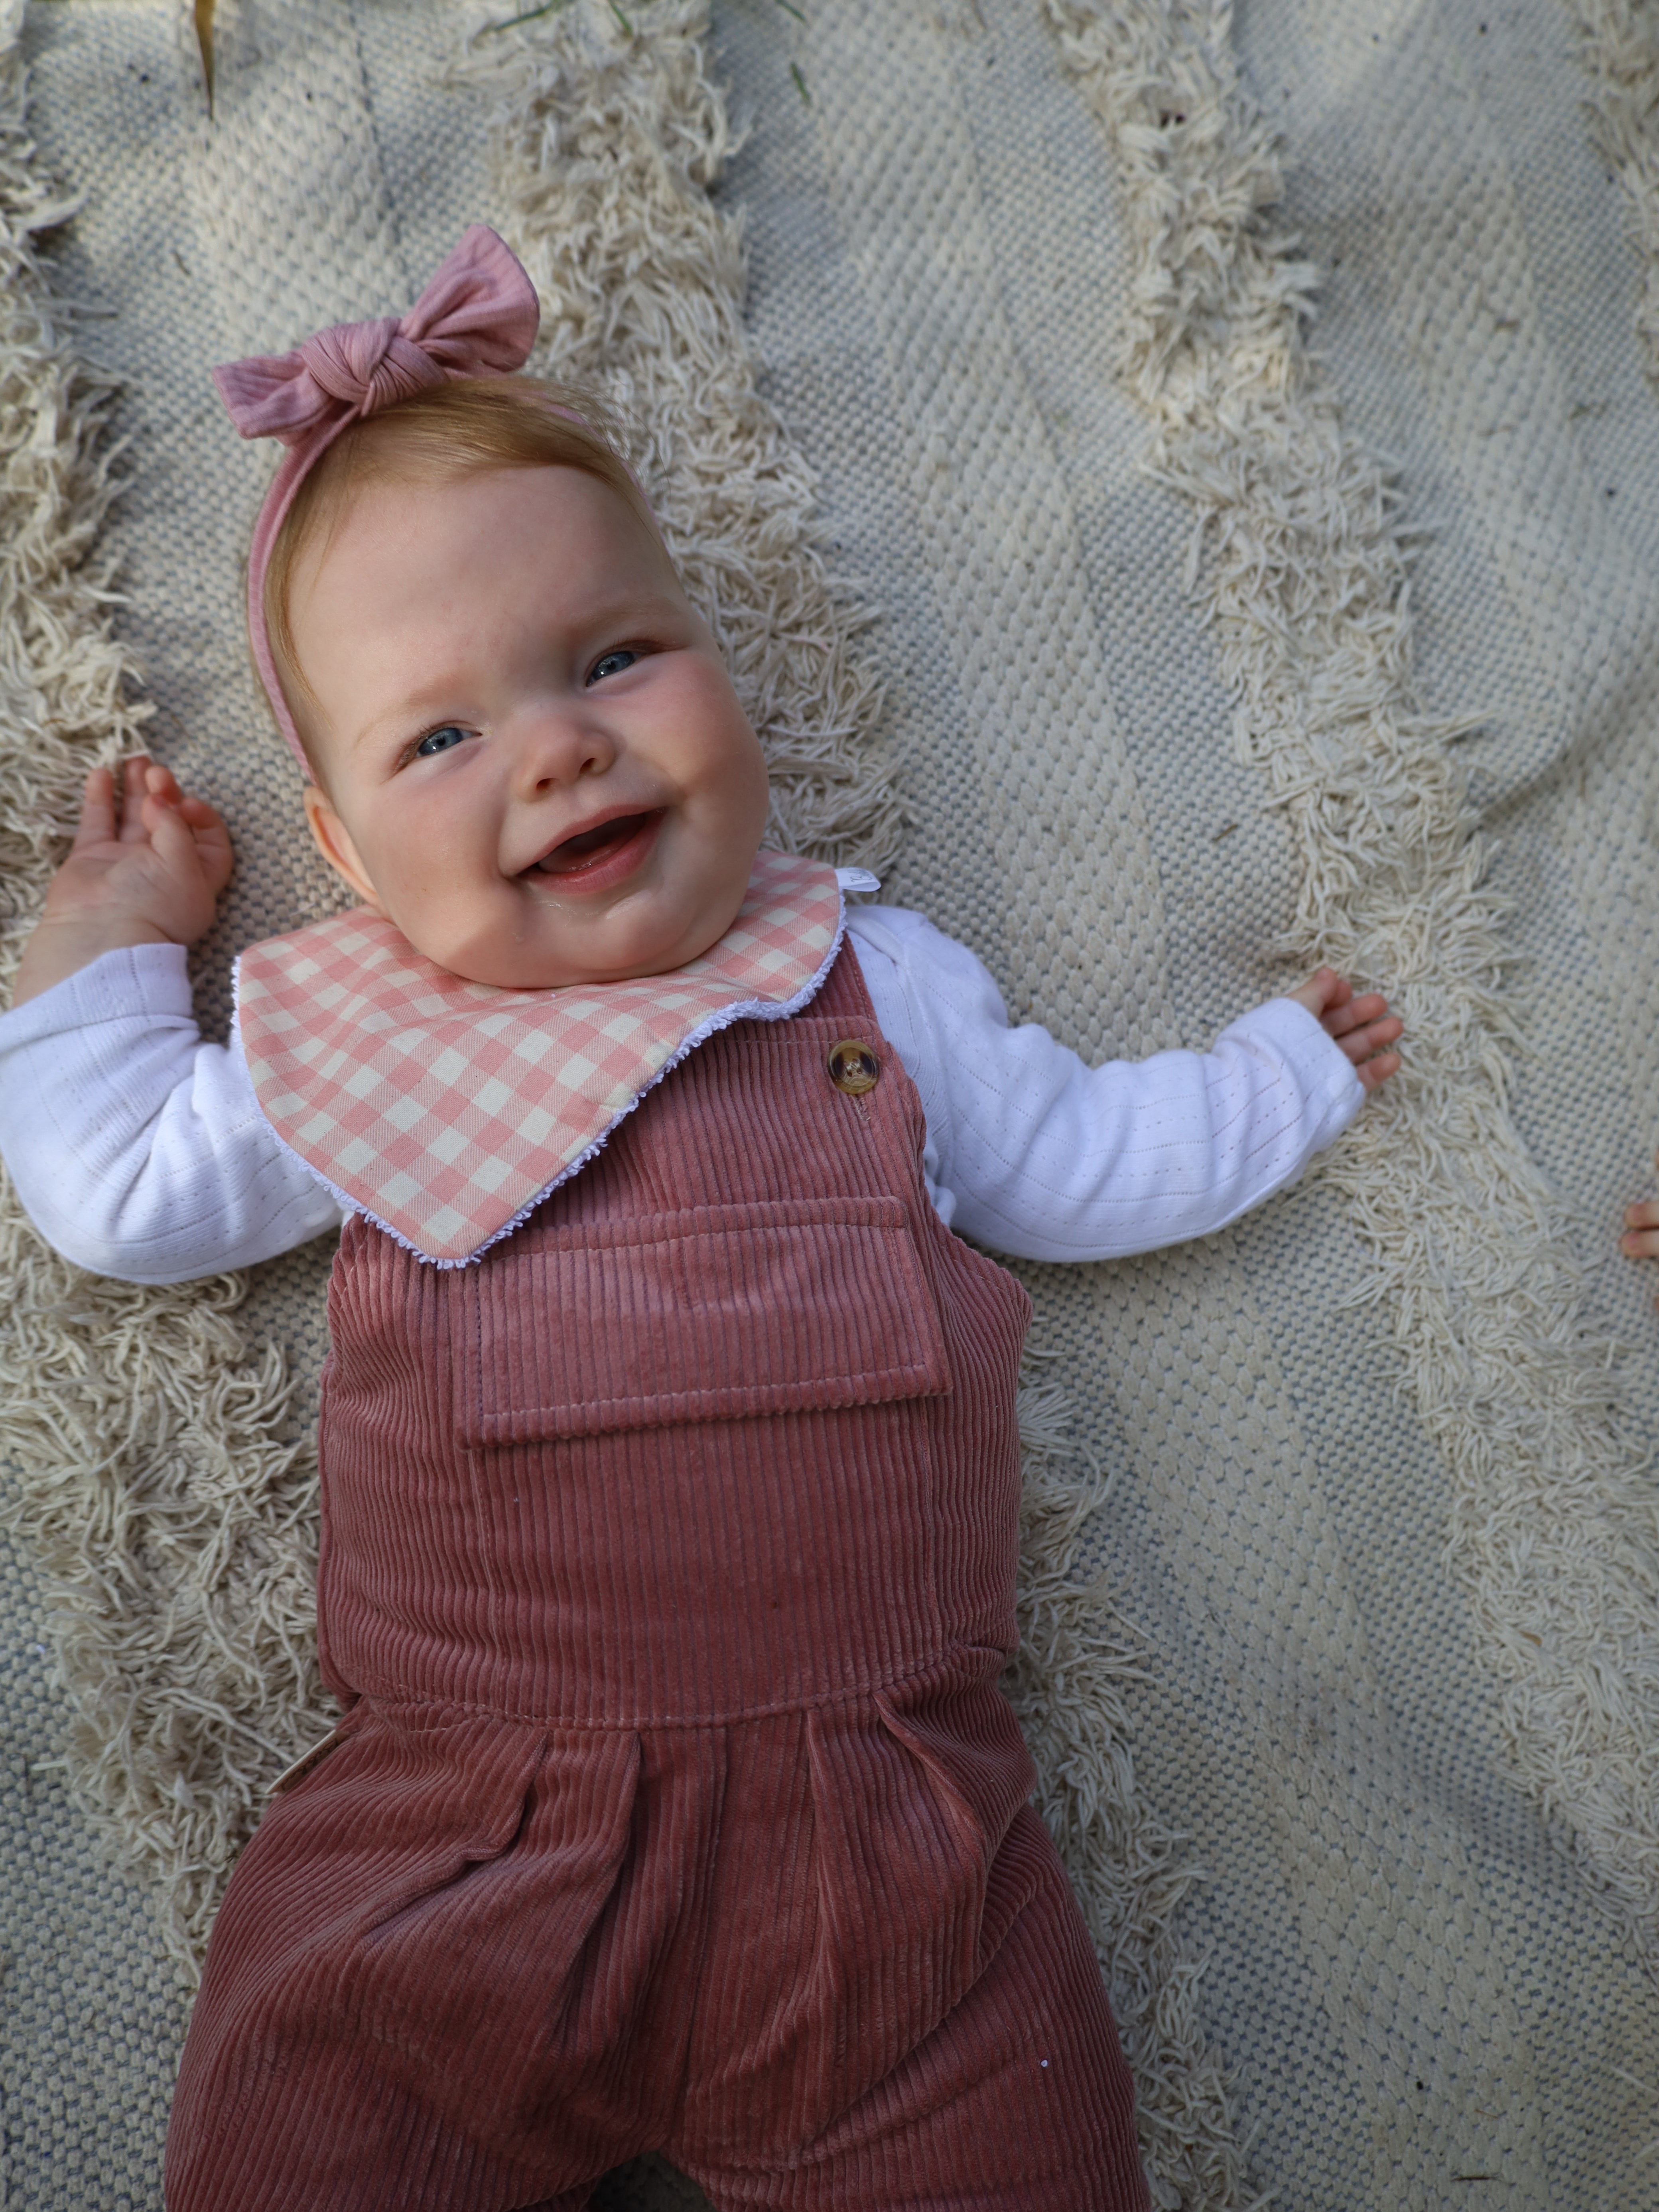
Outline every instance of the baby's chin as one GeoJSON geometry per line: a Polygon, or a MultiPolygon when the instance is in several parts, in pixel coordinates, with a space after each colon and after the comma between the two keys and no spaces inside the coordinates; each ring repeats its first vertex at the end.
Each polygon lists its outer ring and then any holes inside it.
{"type": "Polygon", "coordinates": [[[412,945],[434,964],[465,981],[503,989],[544,990],[600,986],[675,971],[713,948],[730,925],[731,916],[702,917],[688,925],[618,932],[620,941],[606,944],[605,931],[592,932],[595,942],[583,943],[584,933],[538,931],[521,938],[499,928],[458,940],[399,922],[412,945]]]}

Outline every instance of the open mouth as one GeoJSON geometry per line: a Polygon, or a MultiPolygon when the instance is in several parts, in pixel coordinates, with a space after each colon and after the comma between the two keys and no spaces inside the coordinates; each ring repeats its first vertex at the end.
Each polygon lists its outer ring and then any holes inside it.
{"type": "Polygon", "coordinates": [[[663,809],[647,812],[617,815],[561,842],[526,872],[528,876],[554,878],[565,887],[598,888],[624,877],[642,862],[653,842],[663,817],[663,809]]]}

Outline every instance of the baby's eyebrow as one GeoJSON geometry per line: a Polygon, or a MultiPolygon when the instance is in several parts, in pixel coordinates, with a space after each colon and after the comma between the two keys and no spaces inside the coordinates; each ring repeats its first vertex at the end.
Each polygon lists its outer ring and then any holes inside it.
{"type": "Polygon", "coordinates": [[[656,587],[632,586],[605,597],[597,597],[591,608],[577,610],[568,617],[572,632],[586,632],[665,622],[684,617],[687,604],[656,587]]]}
{"type": "Polygon", "coordinates": [[[422,672],[417,684],[406,694],[382,693],[380,702],[371,707],[349,740],[354,749],[389,732],[406,733],[419,726],[424,730],[441,726],[447,720],[466,720],[465,704],[477,687],[477,670],[445,664],[429,673],[422,672]]]}
{"type": "Polygon", "coordinates": [[[412,732],[417,725],[422,727],[441,726],[429,716],[423,716],[402,707],[392,707],[373,715],[358,730],[349,741],[351,750],[356,751],[374,741],[384,732],[392,734],[412,732]]]}
{"type": "Polygon", "coordinates": [[[355,757],[384,747],[400,753],[450,722],[465,726],[467,719],[449,706],[430,705],[423,708],[416,702],[394,704],[374,714],[343,740],[347,752],[355,757]]]}

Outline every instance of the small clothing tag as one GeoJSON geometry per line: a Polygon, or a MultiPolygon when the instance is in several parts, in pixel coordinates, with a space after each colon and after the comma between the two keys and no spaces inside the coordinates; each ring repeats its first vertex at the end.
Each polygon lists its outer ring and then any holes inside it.
{"type": "Polygon", "coordinates": [[[709,952],[669,975],[556,990],[518,991],[468,982],[427,961],[383,918],[360,908],[249,949],[237,964],[237,1002],[248,1068],[258,1103],[279,1137],[347,1204],[431,1262],[462,1266],[511,1230],[594,1152],[641,1095],[699,1042],[738,1018],[782,1019],[803,1009],[825,981],[840,946],[844,915],[836,872],[824,864],[763,851],[732,928],[709,952]]]}

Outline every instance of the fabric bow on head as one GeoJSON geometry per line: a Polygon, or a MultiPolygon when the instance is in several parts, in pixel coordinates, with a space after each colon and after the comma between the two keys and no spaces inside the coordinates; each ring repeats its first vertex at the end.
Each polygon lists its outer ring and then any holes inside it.
{"type": "Polygon", "coordinates": [[[281,731],[308,780],[313,774],[281,686],[264,617],[264,580],[276,537],[305,477],[342,431],[352,423],[450,379],[508,374],[522,366],[534,342],[540,314],[535,289],[520,262],[493,229],[471,226],[407,314],[325,328],[286,355],[246,359],[213,369],[213,379],[234,425],[243,437],[276,436],[289,450],[261,507],[251,545],[248,576],[248,619],[253,656],[281,731]]]}

